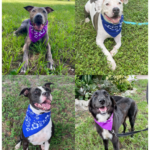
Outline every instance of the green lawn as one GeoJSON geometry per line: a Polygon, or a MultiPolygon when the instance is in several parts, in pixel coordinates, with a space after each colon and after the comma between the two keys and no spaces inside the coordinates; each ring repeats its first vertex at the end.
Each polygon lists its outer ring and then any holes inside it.
{"type": "MultiPolygon", "coordinates": [[[[89,23],[85,23],[84,12],[84,7],[87,1],[88,0],[76,0],[75,19],[76,28],[75,31],[76,36],[75,38],[76,60],[75,69],[76,67],[76,74],[81,75],[85,74],[100,75],[110,74],[114,75],[118,75],[141,74],[145,75],[148,74],[148,25],[137,26],[139,25],[128,25],[123,23],[122,32],[122,45],[118,51],[118,53],[113,57],[116,63],[117,67],[115,71],[111,71],[108,66],[106,57],[101,50],[96,44],[96,32],[93,27],[91,21],[89,23]]],[[[139,1],[129,0],[128,4],[124,5],[124,20],[134,22],[148,22],[148,0],[143,0],[139,1]]],[[[111,51],[115,45],[114,39],[106,39],[105,44],[106,48],[111,51]]]]}
{"type": "MultiPolygon", "coordinates": [[[[95,125],[93,118],[89,112],[87,111],[79,111],[76,113],[75,122],[76,120],[75,139],[75,145],[76,149],[81,150],[96,150],[101,149],[99,150],[104,150],[103,145],[102,139],[101,138],[98,134],[96,130],[95,125]]],[[[146,99],[146,89],[148,81],[149,80],[139,80],[135,82],[135,86],[133,87],[137,88],[137,92],[131,95],[132,96],[126,96],[131,98],[137,103],[138,109],[138,111],[135,123],[135,131],[140,130],[147,128],[148,124],[148,107],[146,99]]],[[[120,137],[119,140],[120,141],[122,145],[124,150],[148,150],[148,131],[145,131],[135,134],[132,139],[130,136],[122,137],[120,137]]],[[[129,132],[130,130],[129,120],[128,119],[126,120],[127,126],[126,132],[129,132]]],[[[111,141],[109,141],[109,150],[112,150],[113,148],[111,141]]],[[[119,130],[119,134],[120,133],[123,131],[123,127],[121,126],[119,130]]]]}
{"type": "Polygon", "coordinates": [[[47,63],[45,59],[46,50],[42,43],[37,43],[30,47],[29,58],[29,67],[26,74],[38,75],[37,74],[45,75],[52,74],[74,74],[74,72],[70,72],[68,68],[74,68],[75,62],[74,45],[73,45],[75,38],[74,34],[74,30],[75,22],[74,24],[75,10],[75,4],[74,0],[69,1],[65,0],[62,1],[54,0],[4,0],[2,2],[2,59],[3,65],[2,67],[3,75],[8,74],[18,74],[20,65],[21,67],[23,56],[23,47],[25,40],[26,34],[21,35],[17,37],[13,36],[13,32],[20,27],[22,21],[29,18],[29,14],[23,7],[30,5],[41,7],[49,6],[55,10],[48,15],[49,25],[48,24],[49,41],[51,46],[51,50],[56,67],[56,71],[50,71],[47,67],[47,63]]]}
{"type": "MultiPolygon", "coordinates": [[[[9,75],[7,76],[3,76],[3,91],[2,100],[3,98],[2,105],[2,144],[3,150],[14,150],[18,138],[21,132],[21,129],[23,121],[25,117],[26,111],[29,104],[29,102],[28,98],[23,96],[19,96],[20,93],[22,89],[26,87],[37,86],[41,86],[48,82],[53,82],[52,89],[52,95],[53,97],[51,113],[51,117],[55,125],[55,134],[51,141],[50,145],[50,149],[53,150],[73,150],[75,145],[75,123],[74,100],[74,76],[19,76],[15,76],[9,75]]],[[[31,143],[29,149],[35,150],[35,146],[32,146],[31,143]]],[[[21,148],[18,150],[22,150],[22,146],[21,148]]]]}

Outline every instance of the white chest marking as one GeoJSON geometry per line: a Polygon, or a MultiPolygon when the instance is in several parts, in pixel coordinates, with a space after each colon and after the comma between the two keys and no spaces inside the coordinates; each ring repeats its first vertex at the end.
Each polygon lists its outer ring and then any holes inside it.
{"type": "Polygon", "coordinates": [[[101,115],[102,114],[97,114],[96,117],[98,120],[98,122],[106,122],[110,115],[109,114],[101,115]]]}
{"type": "Polygon", "coordinates": [[[102,135],[104,139],[112,139],[112,135],[108,130],[104,129],[103,130],[102,135]]]}
{"type": "Polygon", "coordinates": [[[29,142],[33,144],[34,145],[40,145],[49,140],[51,136],[51,134],[52,130],[51,132],[52,122],[50,118],[50,121],[46,127],[45,127],[37,133],[33,135],[28,138],[29,142]]]}

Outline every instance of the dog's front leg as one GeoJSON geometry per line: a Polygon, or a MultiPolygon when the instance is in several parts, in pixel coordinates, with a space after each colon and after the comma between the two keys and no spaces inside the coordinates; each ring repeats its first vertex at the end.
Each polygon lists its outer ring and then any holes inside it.
{"type": "MultiPolygon", "coordinates": [[[[45,141],[45,146],[44,150],[49,150],[50,145],[48,141],[46,143],[45,141]]],[[[43,150],[43,149],[42,148],[42,150],[43,150]]]]}
{"type": "Polygon", "coordinates": [[[111,141],[112,141],[112,142],[114,149],[115,150],[119,150],[119,141],[117,136],[115,135],[114,135],[111,141]]]}
{"type": "Polygon", "coordinates": [[[105,41],[103,40],[102,40],[97,37],[96,39],[96,43],[102,50],[104,54],[105,56],[106,54],[107,59],[107,63],[108,63],[110,68],[113,70],[117,69],[116,68],[116,64],[114,60],[109,52],[106,48],[103,42],[105,41]]]}
{"type": "Polygon", "coordinates": [[[55,69],[53,65],[53,61],[51,51],[51,47],[49,43],[48,42],[48,38],[49,40],[48,35],[47,33],[46,36],[46,41],[45,39],[44,43],[46,46],[47,51],[46,56],[47,62],[48,60],[47,67],[48,68],[52,70],[56,70],[55,69]]]}
{"type": "Polygon", "coordinates": [[[21,69],[20,73],[25,73],[27,69],[28,63],[28,57],[29,47],[31,43],[31,41],[29,37],[29,35],[26,39],[26,41],[23,47],[24,54],[23,55],[23,60],[24,64],[22,68],[21,69]]]}
{"type": "Polygon", "coordinates": [[[28,147],[29,143],[27,142],[23,142],[23,150],[28,150],[28,147]]]}
{"type": "Polygon", "coordinates": [[[116,43],[116,44],[113,49],[113,50],[110,51],[110,52],[112,56],[113,57],[118,51],[118,50],[121,46],[121,32],[119,35],[114,38],[114,39],[116,43]]]}
{"type": "Polygon", "coordinates": [[[105,150],[108,150],[108,142],[110,141],[106,140],[103,139],[103,142],[105,150]]]}

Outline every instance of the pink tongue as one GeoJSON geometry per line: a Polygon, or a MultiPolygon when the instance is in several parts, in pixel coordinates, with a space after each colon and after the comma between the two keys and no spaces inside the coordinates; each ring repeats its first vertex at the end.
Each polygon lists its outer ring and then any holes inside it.
{"type": "Polygon", "coordinates": [[[45,109],[46,107],[46,109],[50,109],[50,107],[51,105],[46,103],[41,105],[43,106],[42,107],[45,109]]]}
{"type": "Polygon", "coordinates": [[[39,25],[39,26],[35,24],[34,28],[39,31],[41,31],[43,29],[44,25],[43,24],[39,25]]]}
{"type": "Polygon", "coordinates": [[[105,113],[107,110],[107,108],[105,107],[103,108],[99,108],[99,111],[105,113]]]}
{"type": "Polygon", "coordinates": [[[111,18],[106,15],[105,16],[107,19],[108,20],[112,23],[115,24],[119,23],[119,22],[121,18],[122,17],[114,18],[116,19],[112,18],[111,18]]]}

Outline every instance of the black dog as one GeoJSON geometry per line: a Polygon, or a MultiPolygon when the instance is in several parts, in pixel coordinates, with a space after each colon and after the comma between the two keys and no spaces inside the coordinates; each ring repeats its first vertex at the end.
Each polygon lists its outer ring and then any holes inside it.
{"type": "Polygon", "coordinates": [[[131,127],[131,131],[134,131],[134,125],[137,112],[137,106],[135,102],[132,99],[128,98],[124,98],[120,96],[110,96],[108,92],[104,90],[99,90],[95,92],[94,92],[89,103],[89,110],[94,118],[97,131],[101,137],[102,137],[105,149],[106,150],[108,150],[108,140],[110,139],[112,142],[114,149],[115,150],[119,150],[119,141],[117,135],[120,125],[123,124],[124,128],[123,132],[125,132],[127,126],[125,122],[127,117],[129,117],[129,119],[131,127]],[[106,123],[111,122],[113,123],[110,125],[109,123],[109,128],[112,125],[112,126],[110,130],[108,130],[105,128],[107,125],[106,124],[106,123]],[[102,123],[101,127],[98,123],[102,123]],[[102,128],[103,126],[104,124],[105,126],[104,128],[102,128]],[[109,119],[113,118],[112,119],[112,120],[109,119]]]}

